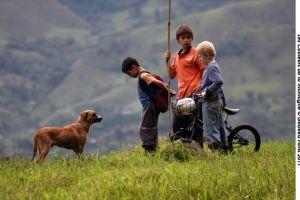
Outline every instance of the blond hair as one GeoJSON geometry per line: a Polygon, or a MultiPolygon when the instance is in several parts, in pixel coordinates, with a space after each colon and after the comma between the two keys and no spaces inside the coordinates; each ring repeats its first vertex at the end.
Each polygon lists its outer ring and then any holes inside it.
{"type": "Polygon", "coordinates": [[[216,50],[212,42],[208,41],[204,41],[200,43],[197,46],[196,51],[197,49],[197,54],[200,55],[208,56],[208,57],[212,58],[216,56],[216,50]]]}

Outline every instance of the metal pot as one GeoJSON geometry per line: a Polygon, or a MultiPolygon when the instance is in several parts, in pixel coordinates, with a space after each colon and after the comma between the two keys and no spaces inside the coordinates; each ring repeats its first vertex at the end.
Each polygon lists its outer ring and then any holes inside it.
{"type": "Polygon", "coordinates": [[[193,114],[193,113],[196,109],[196,105],[195,101],[191,98],[185,98],[172,102],[172,108],[174,112],[178,115],[189,115],[193,114]]]}

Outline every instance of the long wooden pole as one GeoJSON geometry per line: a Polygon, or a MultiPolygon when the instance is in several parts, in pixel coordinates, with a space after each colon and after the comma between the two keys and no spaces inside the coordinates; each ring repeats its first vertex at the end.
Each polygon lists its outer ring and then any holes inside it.
{"type": "MultiPolygon", "coordinates": [[[[167,1],[169,2],[168,7],[168,43],[167,50],[170,51],[170,35],[171,19],[171,0],[167,1]]],[[[171,136],[171,128],[172,130],[171,123],[171,96],[169,92],[168,94],[168,103],[169,107],[168,112],[169,131],[169,139],[171,136]]],[[[168,84],[169,90],[171,86],[170,77],[170,59],[168,59],[166,63],[167,63],[167,69],[168,73],[167,71],[168,77],[168,84]]]]}

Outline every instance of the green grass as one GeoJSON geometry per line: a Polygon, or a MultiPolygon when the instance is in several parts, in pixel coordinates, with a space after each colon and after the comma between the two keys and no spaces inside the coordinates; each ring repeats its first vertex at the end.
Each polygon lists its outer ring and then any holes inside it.
{"type": "Polygon", "coordinates": [[[13,158],[0,160],[0,199],[227,199],[281,199],[295,199],[295,145],[291,142],[274,142],[264,143],[259,153],[238,153],[227,155],[214,154],[205,149],[206,155],[200,158],[190,153],[188,149],[180,143],[172,144],[161,140],[160,150],[152,155],[146,155],[139,146],[131,149],[126,147],[121,151],[103,155],[87,155],[81,161],[69,156],[65,157],[59,156],[50,157],[43,163],[30,162],[26,159],[13,158]]]}

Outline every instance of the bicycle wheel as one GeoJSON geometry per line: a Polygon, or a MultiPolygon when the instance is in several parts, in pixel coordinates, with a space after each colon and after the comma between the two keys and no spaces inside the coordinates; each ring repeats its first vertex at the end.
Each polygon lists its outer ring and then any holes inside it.
{"type": "Polygon", "coordinates": [[[249,125],[241,125],[236,127],[230,132],[230,133],[228,137],[228,147],[230,151],[234,150],[234,149],[242,151],[259,151],[261,142],[260,136],[257,130],[253,127],[249,125]]]}

